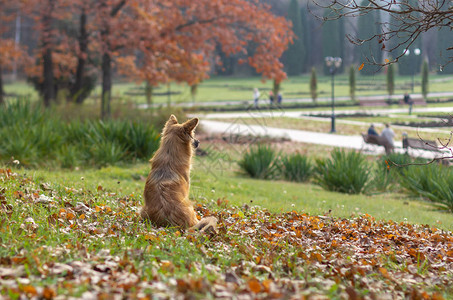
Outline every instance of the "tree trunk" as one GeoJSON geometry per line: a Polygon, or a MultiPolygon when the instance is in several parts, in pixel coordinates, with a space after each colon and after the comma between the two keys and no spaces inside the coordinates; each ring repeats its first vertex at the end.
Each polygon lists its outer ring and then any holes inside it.
{"type": "Polygon", "coordinates": [[[2,67],[0,63],[0,104],[1,106],[4,102],[3,95],[4,93],[3,88],[2,67]]]}
{"type": "Polygon", "coordinates": [[[278,99],[278,95],[280,90],[280,82],[277,82],[277,80],[274,80],[273,85],[273,89],[274,99],[278,99]]]}
{"type": "Polygon", "coordinates": [[[146,84],[145,91],[146,99],[148,108],[152,108],[152,93],[153,89],[152,85],[148,82],[146,84]]]}
{"type": "MultiPolygon", "coordinates": [[[[110,27],[108,21],[104,20],[103,28],[101,31],[101,40],[106,44],[104,45],[105,49],[102,58],[102,85],[101,108],[101,119],[110,118],[111,112],[110,106],[111,100],[112,76],[112,59],[109,51],[111,51],[112,47],[108,41],[108,38],[110,34],[110,27]]],[[[126,4],[126,0],[121,0],[110,12],[110,16],[111,18],[115,17],[124,6],[126,4]]],[[[107,5],[105,1],[101,2],[101,7],[105,8],[107,5]]]]}
{"type": "Polygon", "coordinates": [[[189,87],[192,89],[190,89],[192,101],[192,103],[195,103],[195,100],[197,92],[198,84],[194,84],[189,87]]]}
{"type": "Polygon", "coordinates": [[[102,57],[102,88],[101,111],[101,119],[110,118],[110,113],[111,91],[112,82],[111,65],[111,58],[109,53],[104,53],[102,57]]]}
{"type": "Polygon", "coordinates": [[[43,87],[44,105],[49,108],[51,101],[55,99],[54,86],[53,64],[52,57],[52,52],[50,48],[47,48],[44,53],[43,56],[43,71],[44,83],[43,87]]]}
{"type": "Polygon", "coordinates": [[[75,102],[79,104],[83,103],[84,99],[83,94],[83,81],[86,61],[85,57],[87,51],[88,45],[88,35],[86,29],[86,23],[87,19],[85,10],[83,8],[80,18],[80,35],[78,39],[80,51],[80,56],[79,54],[76,72],[76,79],[73,87],[71,93],[71,99],[76,101],[75,102]]]}

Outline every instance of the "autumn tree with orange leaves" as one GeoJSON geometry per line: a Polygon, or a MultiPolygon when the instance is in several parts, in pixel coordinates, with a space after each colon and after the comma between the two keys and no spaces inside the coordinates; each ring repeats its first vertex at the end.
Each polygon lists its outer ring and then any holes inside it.
{"type": "Polygon", "coordinates": [[[207,78],[212,63],[219,60],[214,55],[216,44],[220,45],[223,52],[229,55],[237,53],[242,53],[248,56],[247,62],[266,79],[274,79],[278,84],[286,77],[282,64],[279,59],[293,37],[290,25],[284,18],[273,15],[268,6],[257,1],[233,0],[212,1],[208,0],[192,1],[179,0],[175,1],[135,1],[128,3],[136,16],[136,30],[129,41],[133,46],[134,52],[117,59],[123,72],[137,79],[146,81],[150,86],[154,86],[171,81],[185,82],[192,86],[207,78]],[[248,53],[249,44],[254,45],[252,53],[248,53]]]}
{"type": "Polygon", "coordinates": [[[66,20],[71,20],[72,12],[69,8],[71,2],[66,0],[22,0],[18,2],[22,4],[21,11],[28,17],[34,21],[34,28],[37,33],[38,41],[38,46],[34,53],[34,64],[26,66],[25,70],[30,80],[34,83],[35,87],[41,95],[45,106],[48,107],[55,100],[59,85],[57,81],[68,76],[76,66],[76,60],[70,51],[73,47],[68,36],[63,34],[60,30],[62,22],[66,20]]]}
{"type": "Polygon", "coordinates": [[[266,79],[273,79],[277,86],[287,76],[279,59],[293,38],[290,23],[283,18],[271,14],[269,6],[256,0],[221,0],[217,1],[205,0],[194,1],[178,0],[101,0],[97,1],[67,0],[21,0],[22,12],[34,20],[39,38],[38,48],[35,54],[35,64],[27,68],[28,75],[34,78],[46,106],[50,105],[59,87],[69,90],[69,97],[82,104],[87,83],[84,79],[87,75],[87,64],[97,64],[102,80],[101,118],[109,117],[110,111],[112,80],[114,71],[119,70],[133,79],[146,82],[149,87],[167,83],[171,81],[182,82],[195,86],[207,77],[214,64],[219,63],[220,59],[215,54],[216,44],[227,56],[240,53],[246,58],[241,62],[248,63],[266,79]]]}
{"type": "Polygon", "coordinates": [[[68,100],[72,100],[81,104],[95,84],[94,63],[96,57],[89,58],[89,49],[94,53],[93,45],[90,49],[89,36],[96,30],[92,25],[87,25],[87,19],[93,20],[94,16],[92,8],[95,1],[69,0],[47,0],[43,1],[31,0],[22,0],[23,8],[23,13],[34,21],[34,28],[38,35],[38,46],[34,53],[35,63],[26,67],[25,70],[29,79],[42,96],[45,106],[49,106],[51,102],[55,100],[56,94],[61,88],[69,91],[68,100]],[[92,62],[88,70],[88,61],[92,62]]]}

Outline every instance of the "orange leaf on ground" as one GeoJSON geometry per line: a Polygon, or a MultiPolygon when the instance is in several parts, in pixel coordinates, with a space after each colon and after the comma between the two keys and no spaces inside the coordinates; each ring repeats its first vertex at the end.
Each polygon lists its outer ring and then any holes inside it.
{"type": "Polygon", "coordinates": [[[249,288],[252,292],[257,293],[259,293],[260,292],[262,287],[261,288],[261,283],[256,279],[251,279],[248,283],[249,288]]]}
{"type": "Polygon", "coordinates": [[[25,285],[27,286],[23,286],[22,289],[25,293],[30,295],[35,296],[37,295],[37,292],[35,287],[30,285],[25,285]]]}
{"type": "Polygon", "coordinates": [[[56,292],[54,291],[55,290],[46,286],[43,291],[42,296],[45,299],[52,299],[56,297],[56,292]]]}

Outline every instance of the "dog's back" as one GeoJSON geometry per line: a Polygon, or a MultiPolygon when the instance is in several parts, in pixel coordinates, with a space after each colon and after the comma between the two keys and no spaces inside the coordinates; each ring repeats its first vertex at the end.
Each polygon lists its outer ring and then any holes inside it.
{"type": "Polygon", "coordinates": [[[145,204],[141,212],[142,217],[149,220],[154,224],[158,226],[169,226],[190,227],[196,225],[198,221],[191,202],[188,200],[190,183],[190,173],[191,161],[193,153],[193,143],[198,143],[193,136],[193,132],[198,123],[198,119],[194,118],[182,124],[178,124],[176,118],[172,115],[165,125],[162,135],[160,146],[151,160],[152,169],[149,174],[146,182],[144,194],[145,204]]]}

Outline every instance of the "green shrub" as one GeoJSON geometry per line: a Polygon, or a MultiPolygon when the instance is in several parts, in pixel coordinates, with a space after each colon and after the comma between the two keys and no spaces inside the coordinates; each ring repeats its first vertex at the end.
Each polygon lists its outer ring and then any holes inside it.
{"type": "Polygon", "coordinates": [[[241,168],[249,175],[254,178],[267,179],[272,179],[277,177],[278,173],[278,167],[277,160],[278,154],[271,146],[267,145],[259,145],[252,148],[244,154],[243,158],[238,163],[241,168]]]}
{"type": "Polygon", "coordinates": [[[0,114],[0,128],[4,128],[12,126],[19,124],[29,127],[39,124],[50,118],[56,118],[48,111],[43,109],[41,105],[31,105],[27,99],[20,99],[7,104],[6,104],[1,107],[0,114]]]}
{"type": "Polygon", "coordinates": [[[363,154],[353,151],[348,152],[336,148],[331,153],[331,159],[319,159],[316,161],[314,181],[327,190],[351,194],[356,194],[365,192],[369,185],[370,177],[370,165],[363,154]]]}
{"type": "Polygon", "coordinates": [[[125,120],[93,121],[89,120],[83,121],[62,121],[53,109],[44,110],[27,102],[16,101],[3,107],[0,114],[0,162],[8,162],[13,157],[21,162],[22,166],[60,166],[64,168],[69,168],[83,164],[87,165],[102,166],[115,164],[121,161],[130,161],[139,159],[148,160],[158,148],[160,136],[153,126],[144,122],[133,122],[125,120]]]}
{"type": "Polygon", "coordinates": [[[102,141],[92,147],[91,151],[92,155],[93,163],[98,166],[102,166],[113,165],[125,159],[126,153],[124,146],[114,141],[102,141]]]}
{"type": "Polygon", "coordinates": [[[68,144],[64,144],[61,148],[60,147],[56,153],[56,159],[59,163],[62,168],[72,168],[81,165],[84,160],[84,153],[83,149],[80,148],[80,146],[68,144]]]}
{"type": "Polygon", "coordinates": [[[153,126],[151,126],[141,123],[130,123],[127,134],[125,137],[125,143],[128,148],[128,151],[132,153],[133,158],[138,159],[147,159],[151,158],[152,154],[158,149],[160,140],[160,136],[159,132],[155,130],[153,126]]]}
{"type": "Polygon", "coordinates": [[[440,203],[446,205],[453,212],[453,171],[451,168],[436,164],[428,164],[430,165],[418,166],[410,166],[403,171],[400,177],[400,183],[409,193],[415,196],[421,196],[429,199],[434,202],[440,203]]]}
{"type": "Polygon", "coordinates": [[[303,182],[308,180],[311,176],[313,172],[313,165],[307,157],[298,153],[296,154],[283,157],[281,161],[281,171],[283,176],[286,180],[299,182],[303,182]]]}

